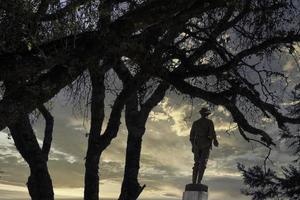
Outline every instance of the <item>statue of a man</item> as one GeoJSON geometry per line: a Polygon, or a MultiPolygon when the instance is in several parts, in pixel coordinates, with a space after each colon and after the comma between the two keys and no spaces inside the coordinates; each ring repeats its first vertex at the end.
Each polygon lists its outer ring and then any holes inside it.
{"type": "Polygon", "coordinates": [[[201,118],[195,121],[192,126],[190,134],[190,139],[192,146],[192,151],[194,154],[194,160],[193,175],[192,180],[193,184],[200,184],[205,170],[210,151],[212,147],[212,143],[217,147],[219,145],[214,128],[214,125],[212,121],[206,117],[211,114],[209,110],[207,108],[203,108],[199,111],[201,115],[201,118]]]}

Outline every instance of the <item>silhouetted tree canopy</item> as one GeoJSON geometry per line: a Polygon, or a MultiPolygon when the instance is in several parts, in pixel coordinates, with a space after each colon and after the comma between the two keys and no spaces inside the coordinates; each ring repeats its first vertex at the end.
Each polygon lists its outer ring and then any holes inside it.
{"type": "Polygon", "coordinates": [[[299,118],[295,119],[283,116],[277,107],[278,97],[268,86],[272,78],[285,78],[280,69],[269,69],[263,61],[270,55],[290,53],[299,40],[298,5],[296,1],[200,1],[152,1],[74,1],[70,2],[50,1],[1,1],[1,30],[5,30],[1,37],[1,79],[3,83],[3,88],[12,81],[19,80],[11,94],[6,94],[1,103],[1,128],[5,127],[14,114],[8,112],[23,110],[31,112],[39,102],[45,102],[55,95],[59,90],[76,79],[93,61],[102,59],[111,66],[122,57],[129,59],[139,70],[167,81],[181,92],[204,99],[216,104],[225,106],[230,112],[242,131],[261,135],[265,143],[272,143],[267,134],[248,123],[238,105],[239,99],[249,102],[253,108],[257,108],[262,114],[268,117],[273,116],[281,127],[286,123],[299,123],[299,118]],[[257,77],[252,81],[248,80],[250,75],[257,77]],[[17,109],[8,108],[17,104],[17,109]]]}
{"type": "MultiPolygon", "coordinates": [[[[229,111],[241,134],[247,141],[256,140],[267,146],[274,144],[271,136],[259,126],[261,119],[266,118],[274,120],[280,129],[286,129],[286,124],[300,124],[300,117],[283,114],[280,104],[286,100],[281,94],[289,84],[289,80],[280,63],[281,57],[297,56],[296,48],[300,40],[300,32],[299,2],[295,0],[217,0],[213,1],[183,0],[78,0],[69,1],[47,0],[0,1],[0,76],[2,97],[0,103],[0,129],[14,126],[16,121],[49,100],[65,87],[80,82],[82,76],[89,74],[92,89],[91,102],[91,126],[86,166],[86,183],[91,191],[85,191],[85,199],[98,199],[98,164],[102,152],[117,135],[123,106],[140,108],[126,103],[131,99],[135,99],[136,91],[141,90],[154,79],[159,80],[158,89],[162,84],[192,97],[199,98],[215,105],[221,105],[229,111]],[[105,90],[104,75],[110,70],[114,70],[122,81],[122,89],[114,100],[106,129],[102,131],[105,90]]],[[[149,106],[150,111],[144,112],[145,122],[153,106],[149,106]]],[[[166,88],[160,91],[163,96],[166,88]]]]}

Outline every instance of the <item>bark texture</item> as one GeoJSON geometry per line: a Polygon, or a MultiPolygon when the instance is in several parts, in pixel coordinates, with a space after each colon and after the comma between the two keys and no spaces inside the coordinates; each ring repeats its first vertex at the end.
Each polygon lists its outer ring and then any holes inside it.
{"type": "Polygon", "coordinates": [[[124,176],[122,184],[121,193],[118,200],[128,200],[137,199],[139,195],[142,191],[144,187],[141,187],[138,181],[138,176],[140,165],[140,158],[142,141],[142,137],[145,132],[144,123],[139,119],[138,106],[138,98],[136,93],[132,95],[132,96],[126,105],[125,118],[128,131],[125,167],[124,176]]]}
{"type": "Polygon", "coordinates": [[[120,200],[130,200],[137,199],[140,194],[144,188],[145,184],[143,187],[139,184],[138,180],[138,176],[140,167],[140,160],[142,141],[142,137],[144,133],[144,130],[134,130],[128,129],[128,134],[127,143],[126,154],[125,169],[124,176],[122,184],[121,193],[119,199],[120,200]]]}
{"type": "Polygon", "coordinates": [[[89,147],[87,152],[85,166],[85,174],[84,199],[87,200],[97,200],[99,199],[98,194],[99,196],[99,173],[98,175],[99,169],[99,163],[101,154],[100,153],[96,144],[89,143],[89,147]]]}
{"type": "Polygon", "coordinates": [[[101,130],[104,117],[104,101],[105,97],[104,74],[104,70],[98,69],[99,70],[90,69],[90,73],[92,84],[91,110],[91,125],[89,137],[88,142],[88,147],[86,156],[85,169],[85,179],[84,200],[98,200],[99,190],[99,173],[98,175],[99,167],[99,163],[102,150],[101,150],[99,141],[101,136],[101,130]]]}
{"type": "Polygon", "coordinates": [[[54,200],[54,195],[53,188],[51,179],[48,171],[47,162],[41,149],[38,143],[32,128],[30,122],[28,115],[24,114],[19,117],[15,123],[15,124],[10,126],[9,128],[17,149],[28,164],[30,168],[30,176],[28,180],[27,186],[32,200],[54,200]]]}
{"type": "Polygon", "coordinates": [[[147,101],[143,104],[139,105],[137,93],[133,94],[129,100],[126,105],[125,118],[128,131],[126,154],[125,169],[124,176],[122,184],[121,193],[118,200],[136,200],[139,196],[145,187],[140,185],[138,181],[138,177],[140,166],[140,162],[142,143],[142,138],[145,133],[145,127],[147,119],[151,110],[162,100],[165,95],[165,93],[170,86],[166,83],[161,83],[155,91],[147,101]],[[141,107],[141,109],[138,108],[141,107]]]}

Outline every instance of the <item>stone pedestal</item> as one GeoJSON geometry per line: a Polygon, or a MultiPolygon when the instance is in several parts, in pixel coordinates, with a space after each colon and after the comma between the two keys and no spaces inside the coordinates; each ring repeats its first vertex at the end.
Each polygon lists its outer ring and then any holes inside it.
{"type": "Polygon", "coordinates": [[[183,192],[183,196],[182,200],[208,200],[208,187],[206,185],[200,184],[190,184],[186,185],[186,186],[184,194],[183,192]]]}

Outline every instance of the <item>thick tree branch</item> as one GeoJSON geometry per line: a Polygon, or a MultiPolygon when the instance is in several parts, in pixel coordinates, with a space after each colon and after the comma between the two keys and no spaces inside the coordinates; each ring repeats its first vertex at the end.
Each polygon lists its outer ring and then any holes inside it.
{"type": "Polygon", "coordinates": [[[116,137],[119,129],[121,114],[122,111],[126,102],[133,93],[137,90],[138,86],[142,85],[148,78],[148,76],[143,74],[144,73],[138,73],[128,84],[124,86],[124,87],[120,93],[117,97],[112,108],[107,127],[106,129],[101,136],[101,137],[100,141],[105,143],[104,147],[106,148],[110,143],[112,139],[116,137]]]}
{"type": "Polygon", "coordinates": [[[91,109],[91,126],[90,130],[89,141],[91,140],[96,141],[99,139],[101,132],[103,122],[104,118],[104,104],[105,94],[104,77],[105,71],[103,67],[95,67],[89,68],[89,69],[92,85],[91,109]]]}
{"type": "Polygon", "coordinates": [[[38,107],[39,112],[40,111],[43,116],[45,120],[44,141],[43,139],[42,152],[44,156],[46,162],[47,160],[48,162],[48,158],[51,146],[52,141],[52,137],[54,121],[53,117],[51,114],[44,105],[42,105],[38,107]]]}
{"type": "Polygon", "coordinates": [[[155,90],[153,94],[150,97],[145,103],[141,105],[141,109],[140,112],[142,116],[142,120],[143,118],[145,122],[146,121],[149,115],[149,114],[154,107],[157,106],[158,103],[161,102],[164,97],[167,90],[168,90],[170,86],[167,82],[163,82],[158,85],[158,86],[155,90]]]}
{"type": "Polygon", "coordinates": [[[101,45],[96,46],[95,42],[102,44],[98,39],[98,34],[95,32],[87,32],[81,34],[68,36],[49,42],[43,44],[30,50],[23,52],[17,52],[5,54],[0,55],[0,69],[2,73],[0,75],[0,80],[15,80],[17,74],[20,80],[26,80],[30,81],[30,77],[36,77],[42,73],[44,74],[50,69],[56,65],[63,65],[68,66],[67,62],[74,58],[74,59],[78,59],[77,53],[83,54],[83,51],[87,55],[96,56],[95,53],[101,54],[101,45]]]}
{"type": "Polygon", "coordinates": [[[161,78],[166,81],[173,85],[176,89],[185,94],[187,94],[193,97],[197,97],[203,99],[216,105],[221,105],[223,106],[230,111],[235,122],[239,124],[242,129],[252,134],[258,135],[262,135],[262,140],[268,144],[268,145],[273,144],[272,139],[267,133],[250,125],[244,116],[234,104],[229,100],[228,100],[234,93],[234,91],[229,90],[217,93],[215,92],[211,92],[205,91],[197,87],[193,86],[189,84],[183,80],[175,77],[170,74],[166,75],[166,73],[162,73],[158,74],[152,74],[154,75],[161,78]]]}
{"type": "Polygon", "coordinates": [[[235,91],[242,96],[243,96],[250,100],[255,106],[259,107],[262,111],[266,111],[275,117],[277,123],[279,128],[285,128],[284,125],[284,123],[298,124],[300,123],[300,117],[296,118],[293,118],[285,116],[277,109],[278,106],[263,101],[256,95],[251,92],[248,88],[240,86],[235,85],[235,91]]]}
{"type": "Polygon", "coordinates": [[[290,44],[294,42],[300,41],[300,35],[289,35],[291,36],[279,37],[275,37],[268,39],[261,43],[253,46],[247,49],[243,50],[232,57],[229,61],[222,65],[218,66],[214,66],[209,64],[197,65],[190,65],[191,61],[193,61],[188,58],[184,58],[187,60],[181,64],[185,66],[183,68],[176,73],[176,76],[183,78],[202,76],[216,75],[221,74],[230,70],[231,69],[236,69],[236,68],[242,60],[248,56],[265,51],[267,49],[275,46],[278,47],[283,44],[290,44]]]}
{"type": "MultiPolygon", "coordinates": [[[[235,122],[236,122],[241,129],[250,133],[254,135],[258,135],[262,136],[261,139],[261,141],[265,143],[267,146],[271,145],[275,145],[272,138],[269,135],[269,134],[262,130],[254,127],[255,126],[250,125],[246,118],[244,116],[236,106],[228,100],[224,99],[220,100],[221,99],[216,99],[214,103],[218,103],[215,105],[221,105],[225,107],[231,114],[234,121],[235,122]]],[[[240,135],[243,135],[243,131],[242,134],[240,135]]]]}

